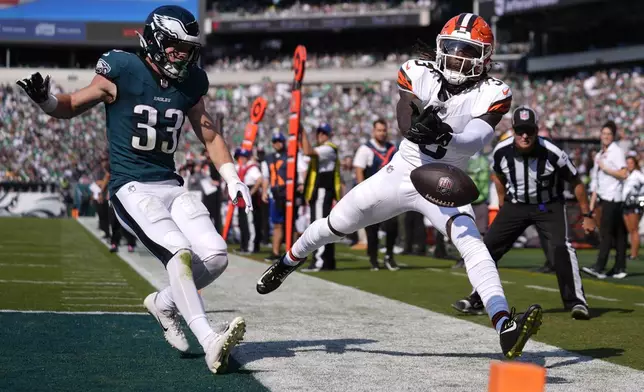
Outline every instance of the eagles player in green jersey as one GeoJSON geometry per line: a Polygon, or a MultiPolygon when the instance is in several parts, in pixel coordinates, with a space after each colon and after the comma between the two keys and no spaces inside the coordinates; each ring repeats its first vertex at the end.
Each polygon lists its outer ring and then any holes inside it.
{"type": "Polygon", "coordinates": [[[178,313],[182,316],[203,347],[208,368],[215,374],[224,370],[231,350],[243,337],[246,322],[240,317],[235,318],[221,334],[213,331],[206,317],[198,290],[213,282],[225,269],[228,263],[226,243],[215,229],[203,204],[183,187],[183,180],[175,171],[174,155],[185,118],[189,120],[196,134],[206,147],[209,155],[228,186],[230,196],[236,202],[240,193],[249,211],[253,208],[249,190],[238,177],[228,148],[206,110],[203,98],[209,88],[207,74],[196,65],[200,49],[199,23],[190,12],[178,6],[163,6],[154,10],[146,20],[143,34],[140,38],[142,49],[138,55],[115,50],[106,53],[98,60],[95,77],[88,86],[71,94],[51,94],[49,90],[50,77],[44,78],[38,73],[17,82],[44,111],[55,118],[72,118],[100,103],[105,103],[110,156],[111,176],[109,187],[110,199],[123,226],[133,233],[166,266],[171,286],[147,296],[143,304],[163,328],[166,340],[179,351],[188,351],[188,342],[180,327],[178,313]]]}

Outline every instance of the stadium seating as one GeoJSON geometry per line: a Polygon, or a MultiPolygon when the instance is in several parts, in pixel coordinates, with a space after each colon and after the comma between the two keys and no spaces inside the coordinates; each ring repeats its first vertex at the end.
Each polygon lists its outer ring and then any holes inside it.
{"type": "MultiPolygon", "coordinates": [[[[641,92],[644,87],[644,80],[639,69],[625,70],[611,70],[556,79],[531,79],[519,76],[504,76],[514,92],[514,105],[527,104],[537,109],[542,127],[550,129],[554,138],[597,138],[600,124],[612,117],[620,128],[622,148],[644,153],[644,141],[639,132],[644,122],[644,99],[641,92]]],[[[66,177],[77,177],[82,173],[89,173],[97,164],[95,158],[105,151],[104,122],[104,110],[99,106],[81,117],[68,121],[52,119],[42,113],[20,92],[8,84],[0,87],[0,120],[3,130],[0,134],[0,180],[42,181],[47,182],[66,177]]],[[[344,154],[349,153],[368,138],[372,121],[380,116],[389,121],[393,140],[400,138],[394,116],[398,93],[392,76],[390,80],[345,85],[325,83],[306,85],[304,92],[303,123],[309,129],[326,120],[334,126],[335,139],[344,154]]],[[[247,120],[249,103],[255,96],[262,95],[269,101],[267,114],[260,126],[258,145],[268,147],[270,135],[273,131],[286,132],[290,94],[289,84],[266,81],[245,86],[238,85],[223,89],[214,87],[210,90],[208,103],[211,113],[220,112],[225,115],[225,137],[232,147],[240,145],[243,135],[243,125],[247,120]]],[[[198,153],[202,150],[199,143],[191,132],[184,132],[183,144],[178,151],[198,153]]],[[[498,128],[499,133],[510,128],[509,120],[505,118],[498,128]]],[[[583,163],[584,156],[577,156],[578,163],[583,163]]]]}

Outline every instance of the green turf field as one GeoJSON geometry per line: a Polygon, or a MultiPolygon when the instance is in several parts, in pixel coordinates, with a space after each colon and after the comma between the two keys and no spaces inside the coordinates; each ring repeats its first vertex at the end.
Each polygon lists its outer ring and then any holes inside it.
{"type": "Polygon", "coordinates": [[[195,340],[191,341],[194,352],[181,356],[166,343],[155,320],[144,312],[142,300],[155,289],[117,256],[109,253],[108,249],[79,224],[72,220],[25,218],[1,218],[0,223],[0,326],[0,391],[268,391],[231,358],[229,374],[215,377],[206,368],[203,354],[195,340]],[[5,310],[34,311],[60,311],[68,313],[25,313],[5,310]]]}
{"type": "MultiPolygon", "coordinates": [[[[75,221],[20,218],[2,218],[0,222],[0,309],[27,311],[107,312],[103,314],[65,314],[0,312],[0,347],[4,348],[0,361],[0,390],[23,391],[115,390],[192,390],[262,391],[267,390],[233,360],[229,375],[214,378],[203,365],[203,355],[199,349],[182,358],[167,345],[153,319],[143,313],[142,300],[153,288],[117,256],[109,253],[107,248],[75,221]],[[119,314],[113,312],[132,312],[137,314],[119,314]]],[[[644,261],[629,264],[629,278],[619,282],[585,279],[584,283],[595,318],[588,322],[571,320],[567,312],[562,312],[555,276],[529,272],[543,263],[541,250],[517,250],[510,253],[502,262],[501,274],[510,303],[520,309],[533,302],[539,302],[546,310],[544,326],[536,339],[571,351],[644,370],[644,344],[639,333],[644,319],[644,261]]],[[[487,316],[461,316],[452,310],[449,304],[471,291],[463,270],[450,270],[452,262],[417,256],[399,256],[398,261],[407,265],[403,270],[370,272],[364,251],[350,251],[347,246],[338,245],[338,271],[314,273],[318,277],[489,326],[487,316]]],[[[582,251],[579,257],[584,265],[592,264],[594,251],[582,251]]]]}
{"type": "MultiPolygon", "coordinates": [[[[600,281],[582,276],[593,319],[589,321],[578,321],[571,319],[569,313],[563,311],[555,275],[536,273],[529,270],[541,266],[544,261],[543,251],[536,249],[512,250],[501,262],[501,276],[510,305],[522,310],[532,303],[540,303],[545,311],[543,328],[534,339],[588,356],[644,370],[644,341],[640,338],[644,319],[644,262],[632,262],[628,267],[630,276],[621,281],[600,281]]],[[[449,315],[486,325],[490,324],[488,316],[469,316],[460,314],[452,309],[450,304],[472,291],[464,269],[452,270],[453,262],[418,256],[398,256],[396,261],[407,266],[396,272],[382,270],[372,273],[364,251],[352,251],[346,246],[338,244],[336,248],[338,270],[309,273],[318,277],[449,315]]],[[[585,250],[579,253],[580,264],[592,265],[596,251],[585,250]]],[[[264,254],[254,257],[261,260],[264,254]]]]}

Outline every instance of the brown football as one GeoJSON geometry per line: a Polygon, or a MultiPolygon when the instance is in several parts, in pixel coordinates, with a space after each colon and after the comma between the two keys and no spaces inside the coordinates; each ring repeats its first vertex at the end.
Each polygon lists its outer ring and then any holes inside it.
{"type": "Polygon", "coordinates": [[[470,204],[479,197],[479,192],[475,184],[468,174],[462,170],[454,166],[441,163],[429,163],[415,169],[410,173],[411,180],[416,190],[427,200],[437,205],[444,207],[458,207],[470,204]]]}

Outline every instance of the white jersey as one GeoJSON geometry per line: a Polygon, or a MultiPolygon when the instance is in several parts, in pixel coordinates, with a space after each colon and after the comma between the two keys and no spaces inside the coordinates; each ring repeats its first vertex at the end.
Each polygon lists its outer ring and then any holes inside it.
{"type": "MultiPolygon", "coordinates": [[[[507,114],[511,106],[512,93],[510,87],[502,81],[489,77],[466,89],[462,92],[452,96],[448,94],[443,97],[444,91],[439,99],[439,94],[444,80],[437,70],[434,61],[410,60],[403,64],[399,71],[397,81],[399,89],[413,94],[422,101],[423,107],[432,106],[442,108],[438,116],[452,128],[454,134],[460,134],[471,120],[487,113],[507,114]]],[[[403,138],[398,151],[406,161],[417,167],[428,163],[439,162],[455,166],[461,169],[466,170],[472,152],[460,151],[457,146],[449,144],[445,147],[437,145],[418,145],[403,138]]]]}

